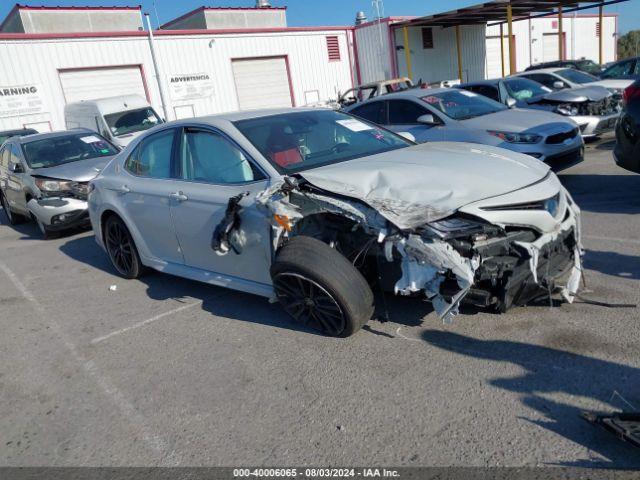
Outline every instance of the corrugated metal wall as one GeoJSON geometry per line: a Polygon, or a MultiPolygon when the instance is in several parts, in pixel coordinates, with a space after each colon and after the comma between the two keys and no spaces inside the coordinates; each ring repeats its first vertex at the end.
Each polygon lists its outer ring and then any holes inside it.
{"type": "MultiPolygon", "coordinates": [[[[156,36],[156,44],[167,93],[167,77],[171,75],[208,73],[215,83],[212,97],[169,103],[170,119],[174,118],[173,107],[192,104],[196,116],[238,110],[238,105],[231,63],[231,59],[287,55],[296,106],[306,105],[306,98],[317,98],[321,100],[336,99],[338,91],[344,91],[352,87],[352,68],[349,47],[351,31],[337,30],[319,31],[215,35],[211,34],[156,36]],[[326,40],[326,36],[338,36],[341,54],[341,61],[329,61],[326,40]]],[[[161,113],[161,103],[147,37],[109,37],[105,38],[76,38],[41,40],[0,40],[0,56],[5,64],[13,67],[0,69],[0,87],[27,85],[37,85],[45,104],[44,113],[0,118],[0,129],[18,128],[27,123],[50,122],[53,129],[64,129],[63,109],[64,103],[58,69],[83,68],[122,65],[142,65],[152,104],[161,113]]]]}
{"type": "Polygon", "coordinates": [[[362,84],[390,78],[394,77],[390,47],[390,35],[388,22],[373,22],[358,27],[355,31],[355,36],[357,43],[360,77],[360,83],[362,84]]]}
{"type": "MultiPolygon", "coordinates": [[[[409,27],[408,32],[411,57],[413,81],[421,80],[427,83],[457,79],[458,73],[456,41],[454,28],[433,27],[433,48],[423,48],[422,27],[409,27]]],[[[484,79],[486,50],[485,45],[485,35],[486,27],[482,25],[460,27],[463,73],[463,81],[468,81],[484,79]]],[[[404,50],[397,50],[398,69],[401,76],[407,75],[406,63],[404,50]]],[[[396,45],[405,47],[402,27],[395,29],[396,45]]]]}

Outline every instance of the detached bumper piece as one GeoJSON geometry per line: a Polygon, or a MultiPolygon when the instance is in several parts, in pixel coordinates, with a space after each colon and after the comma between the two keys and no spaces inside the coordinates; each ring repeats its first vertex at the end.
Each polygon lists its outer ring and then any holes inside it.
{"type": "Polygon", "coordinates": [[[640,448],[640,412],[636,412],[609,414],[598,414],[591,412],[582,412],[581,417],[593,424],[600,426],[614,434],[620,439],[640,448]]]}
{"type": "Polygon", "coordinates": [[[40,199],[33,199],[28,202],[27,206],[30,212],[51,231],[60,231],[77,227],[89,225],[90,221],[86,201],[80,199],[68,197],[55,197],[49,198],[45,197],[40,199]]]}

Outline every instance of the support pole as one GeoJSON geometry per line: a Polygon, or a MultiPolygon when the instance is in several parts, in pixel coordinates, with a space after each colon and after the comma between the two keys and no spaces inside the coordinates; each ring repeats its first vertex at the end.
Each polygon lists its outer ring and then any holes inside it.
{"type": "Polygon", "coordinates": [[[509,56],[510,74],[516,74],[515,54],[514,47],[512,40],[513,36],[512,13],[512,8],[510,2],[507,6],[507,14],[508,34],[509,56]]]}
{"type": "Polygon", "coordinates": [[[457,24],[455,28],[456,39],[457,55],[458,75],[460,82],[464,83],[463,75],[462,56],[461,47],[460,32],[460,28],[457,24]]]}
{"type": "Polygon", "coordinates": [[[563,12],[561,4],[558,7],[558,44],[559,60],[565,60],[564,49],[564,44],[563,21],[563,12]]]}
{"type": "Polygon", "coordinates": [[[598,11],[599,18],[598,22],[599,22],[599,64],[603,65],[604,61],[603,60],[603,38],[604,34],[603,15],[603,7],[601,4],[598,11]]]}
{"type": "Polygon", "coordinates": [[[403,28],[405,57],[407,72],[407,76],[411,79],[413,79],[412,70],[410,51],[410,47],[408,29],[405,25],[403,28]]]}
{"type": "Polygon", "coordinates": [[[503,24],[500,24],[500,30],[499,34],[500,36],[500,40],[501,70],[501,76],[505,78],[505,72],[504,51],[504,44],[503,39],[504,35],[503,30],[503,24]]]}
{"type": "Polygon", "coordinates": [[[156,53],[153,31],[150,20],[149,13],[144,14],[149,32],[149,41],[153,65],[154,67],[156,79],[158,86],[165,121],[169,121],[169,110],[165,94],[163,83],[163,78],[156,53]]]}

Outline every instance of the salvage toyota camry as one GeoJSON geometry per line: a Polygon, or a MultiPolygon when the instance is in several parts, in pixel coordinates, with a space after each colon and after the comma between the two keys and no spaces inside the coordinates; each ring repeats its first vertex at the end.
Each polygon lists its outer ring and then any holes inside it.
{"type": "Polygon", "coordinates": [[[127,278],[137,278],[146,268],[276,299],[295,320],[333,336],[350,336],[371,318],[374,311],[373,288],[383,288],[401,295],[425,295],[443,321],[450,322],[462,302],[503,311],[544,295],[558,294],[570,302],[576,294],[581,273],[580,210],[549,167],[526,155],[483,145],[446,142],[418,145],[391,132],[338,111],[312,109],[287,109],[227,114],[168,123],[148,131],[114,159],[89,186],[89,211],[97,242],[104,247],[118,273],[127,278]]]}

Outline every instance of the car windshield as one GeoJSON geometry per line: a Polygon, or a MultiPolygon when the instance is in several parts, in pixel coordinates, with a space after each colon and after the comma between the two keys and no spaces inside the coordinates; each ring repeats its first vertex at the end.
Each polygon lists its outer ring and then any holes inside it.
{"type": "Polygon", "coordinates": [[[235,126],[280,173],[294,173],[322,166],[377,154],[407,147],[414,143],[379,127],[340,112],[325,110],[297,112],[255,118],[234,122],[235,126]]]}
{"type": "Polygon", "coordinates": [[[109,114],[104,116],[106,122],[111,131],[114,136],[119,136],[131,133],[147,130],[160,123],[160,119],[153,109],[148,107],[109,114]]]}
{"type": "Polygon", "coordinates": [[[573,83],[581,84],[585,84],[593,82],[598,81],[598,78],[588,73],[573,69],[565,69],[554,72],[560,77],[573,83]]]}
{"type": "Polygon", "coordinates": [[[86,132],[81,133],[72,134],[39,140],[23,144],[23,150],[25,158],[30,168],[35,169],[52,167],[77,161],[93,158],[114,155],[118,153],[117,149],[103,138],[97,134],[86,132]]]}
{"type": "Polygon", "coordinates": [[[483,96],[469,91],[456,89],[435,93],[422,97],[422,100],[428,104],[454,120],[464,120],[493,113],[508,109],[505,105],[483,96]]]}
{"type": "Polygon", "coordinates": [[[504,81],[505,86],[510,96],[517,100],[525,100],[534,97],[540,96],[552,92],[551,89],[537,82],[524,78],[512,78],[504,81]]]}

